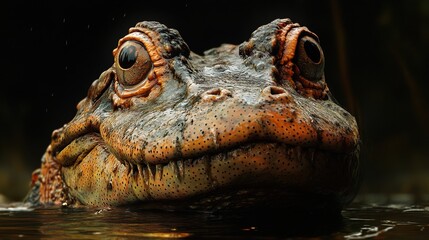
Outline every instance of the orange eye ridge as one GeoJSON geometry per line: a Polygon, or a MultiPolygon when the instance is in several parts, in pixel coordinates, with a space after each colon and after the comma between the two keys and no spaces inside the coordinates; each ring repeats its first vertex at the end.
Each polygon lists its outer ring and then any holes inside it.
{"type": "Polygon", "coordinates": [[[302,27],[297,24],[282,23],[278,26],[279,28],[276,34],[276,40],[279,47],[276,56],[276,64],[279,75],[279,80],[290,85],[299,93],[304,96],[322,100],[327,99],[327,96],[329,89],[325,81],[324,70],[325,60],[324,55],[317,36],[305,27],[302,27]]]}

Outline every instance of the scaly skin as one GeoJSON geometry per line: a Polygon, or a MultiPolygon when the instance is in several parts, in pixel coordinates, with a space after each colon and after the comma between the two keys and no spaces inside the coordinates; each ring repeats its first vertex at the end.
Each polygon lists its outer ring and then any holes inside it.
{"type": "Polygon", "coordinates": [[[42,159],[42,167],[33,175],[33,186],[27,201],[42,205],[111,206],[175,201],[205,208],[231,206],[235,207],[273,201],[285,206],[299,206],[308,197],[336,202],[341,206],[354,197],[359,176],[359,134],[355,118],[331,100],[330,93],[323,73],[324,57],[315,34],[288,19],[279,19],[257,29],[248,41],[236,46],[227,44],[207,51],[203,57],[192,53],[177,31],[156,22],[140,22],[119,43],[113,52],[115,63],[92,84],[86,97],[78,104],[76,116],[61,128],[53,132],[52,141],[42,159]],[[243,197],[231,197],[242,193],[243,197]]]}

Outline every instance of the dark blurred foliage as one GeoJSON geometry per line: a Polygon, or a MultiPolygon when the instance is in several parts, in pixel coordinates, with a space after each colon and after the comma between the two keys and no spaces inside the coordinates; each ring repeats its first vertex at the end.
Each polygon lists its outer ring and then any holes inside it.
{"type": "Polygon", "coordinates": [[[320,1],[300,0],[276,1],[246,1],[143,1],[136,2],[118,1],[110,4],[106,2],[46,1],[34,1],[30,3],[11,1],[1,4],[1,53],[2,57],[0,107],[0,193],[12,200],[19,200],[26,194],[32,170],[39,166],[41,157],[49,143],[52,130],[60,127],[74,116],[76,103],[84,97],[91,82],[113,63],[112,49],[116,47],[117,40],[127,33],[128,28],[143,20],[155,20],[177,29],[193,51],[199,53],[223,43],[238,44],[246,40],[257,27],[278,18],[289,17],[294,21],[306,26],[319,35],[326,59],[326,78],[331,90],[338,101],[356,116],[359,122],[362,136],[361,153],[364,171],[361,193],[410,193],[418,195],[429,193],[429,104],[426,92],[429,88],[429,1],[421,0],[381,1],[320,1]]]}

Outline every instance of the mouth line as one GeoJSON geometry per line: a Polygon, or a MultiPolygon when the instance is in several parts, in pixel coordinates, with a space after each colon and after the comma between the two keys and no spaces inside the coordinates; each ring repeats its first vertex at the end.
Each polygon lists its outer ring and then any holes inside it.
{"type": "Polygon", "coordinates": [[[69,156],[68,166],[64,166],[61,171],[66,184],[83,202],[87,201],[86,196],[93,201],[98,201],[100,194],[105,197],[112,196],[112,201],[117,201],[116,197],[125,194],[136,201],[166,199],[183,199],[231,187],[239,189],[254,187],[280,186],[284,189],[298,188],[316,192],[321,191],[332,192],[343,191],[353,175],[352,171],[357,164],[356,157],[358,153],[340,153],[309,147],[296,146],[285,143],[262,141],[245,142],[228,148],[209,152],[199,152],[190,158],[175,157],[160,163],[152,163],[143,161],[134,163],[118,157],[101,137],[99,133],[90,133],[79,137],[80,140],[74,140],[58,154],[66,155],[73,153],[73,159],[69,156]],[[74,147],[79,143],[89,147],[74,147]]]}
{"type": "Polygon", "coordinates": [[[316,170],[321,156],[329,157],[333,160],[346,159],[348,154],[338,153],[334,153],[324,150],[295,146],[277,142],[255,142],[253,143],[247,143],[219,151],[215,151],[190,158],[183,158],[171,159],[167,162],[159,163],[134,163],[127,161],[116,159],[124,166],[126,175],[130,179],[140,182],[147,186],[154,183],[168,182],[168,176],[172,176],[181,184],[189,184],[189,180],[198,182],[194,175],[202,174],[211,184],[210,190],[204,190],[204,192],[209,192],[221,186],[249,186],[256,187],[268,184],[282,185],[282,180],[272,175],[277,170],[272,170],[276,166],[283,165],[282,167],[291,165],[290,173],[295,173],[300,169],[306,173],[316,170]],[[289,153],[281,156],[270,156],[270,153],[255,150],[264,148],[273,149],[289,153]],[[236,155],[245,154],[249,156],[247,162],[242,162],[236,160],[236,155]],[[219,163],[223,163],[224,169],[219,172],[219,163]],[[261,163],[260,158],[267,158],[261,163]],[[265,168],[272,169],[265,172],[265,168]],[[228,180],[224,180],[225,175],[228,180]]]}
{"type": "MultiPolygon", "coordinates": [[[[180,157],[175,157],[170,159],[166,159],[162,162],[153,163],[146,161],[139,163],[132,162],[121,158],[114,153],[100,135],[99,131],[87,132],[73,139],[55,154],[55,160],[63,166],[68,167],[74,165],[78,165],[88,154],[99,146],[104,148],[126,167],[129,174],[138,174],[145,170],[154,178],[158,171],[162,173],[162,168],[168,165],[172,165],[179,177],[185,174],[185,166],[201,160],[207,160],[208,165],[211,159],[222,157],[228,160],[228,156],[239,150],[249,152],[257,146],[273,145],[277,148],[284,148],[294,152],[296,159],[308,161],[312,162],[316,153],[329,154],[333,154],[339,156],[345,156],[355,154],[356,151],[344,152],[336,152],[309,146],[300,146],[288,144],[283,142],[264,139],[254,139],[229,147],[208,151],[201,151],[196,153],[191,157],[186,158],[180,157]]],[[[264,154],[270,155],[268,152],[264,154]]]]}

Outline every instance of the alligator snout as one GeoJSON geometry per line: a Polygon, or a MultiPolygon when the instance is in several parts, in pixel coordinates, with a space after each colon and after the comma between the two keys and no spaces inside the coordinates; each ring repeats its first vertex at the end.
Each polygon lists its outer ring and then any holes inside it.
{"type": "MultiPolygon", "coordinates": [[[[215,206],[216,196],[239,191],[248,191],[253,199],[264,201],[263,195],[276,202],[297,204],[288,194],[295,192],[299,199],[308,199],[307,193],[323,198],[335,194],[339,201],[346,201],[353,195],[358,178],[359,133],[355,118],[332,101],[324,75],[324,56],[317,36],[306,28],[287,19],[277,19],[253,32],[248,40],[239,45],[225,44],[207,51],[202,56],[193,53],[177,31],[156,22],[142,22],[131,28],[128,34],[119,40],[117,48],[113,50],[114,64],[90,85],[87,96],[77,105],[76,117],[52,134],[52,141],[45,154],[33,190],[40,203],[56,203],[78,202],[85,205],[106,206],[157,200],[189,200],[198,196],[211,200],[201,204],[215,206]],[[284,193],[280,199],[273,190],[284,193]]],[[[236,200],[239,207],[247,201],[241,198],[236,200]]]]}

